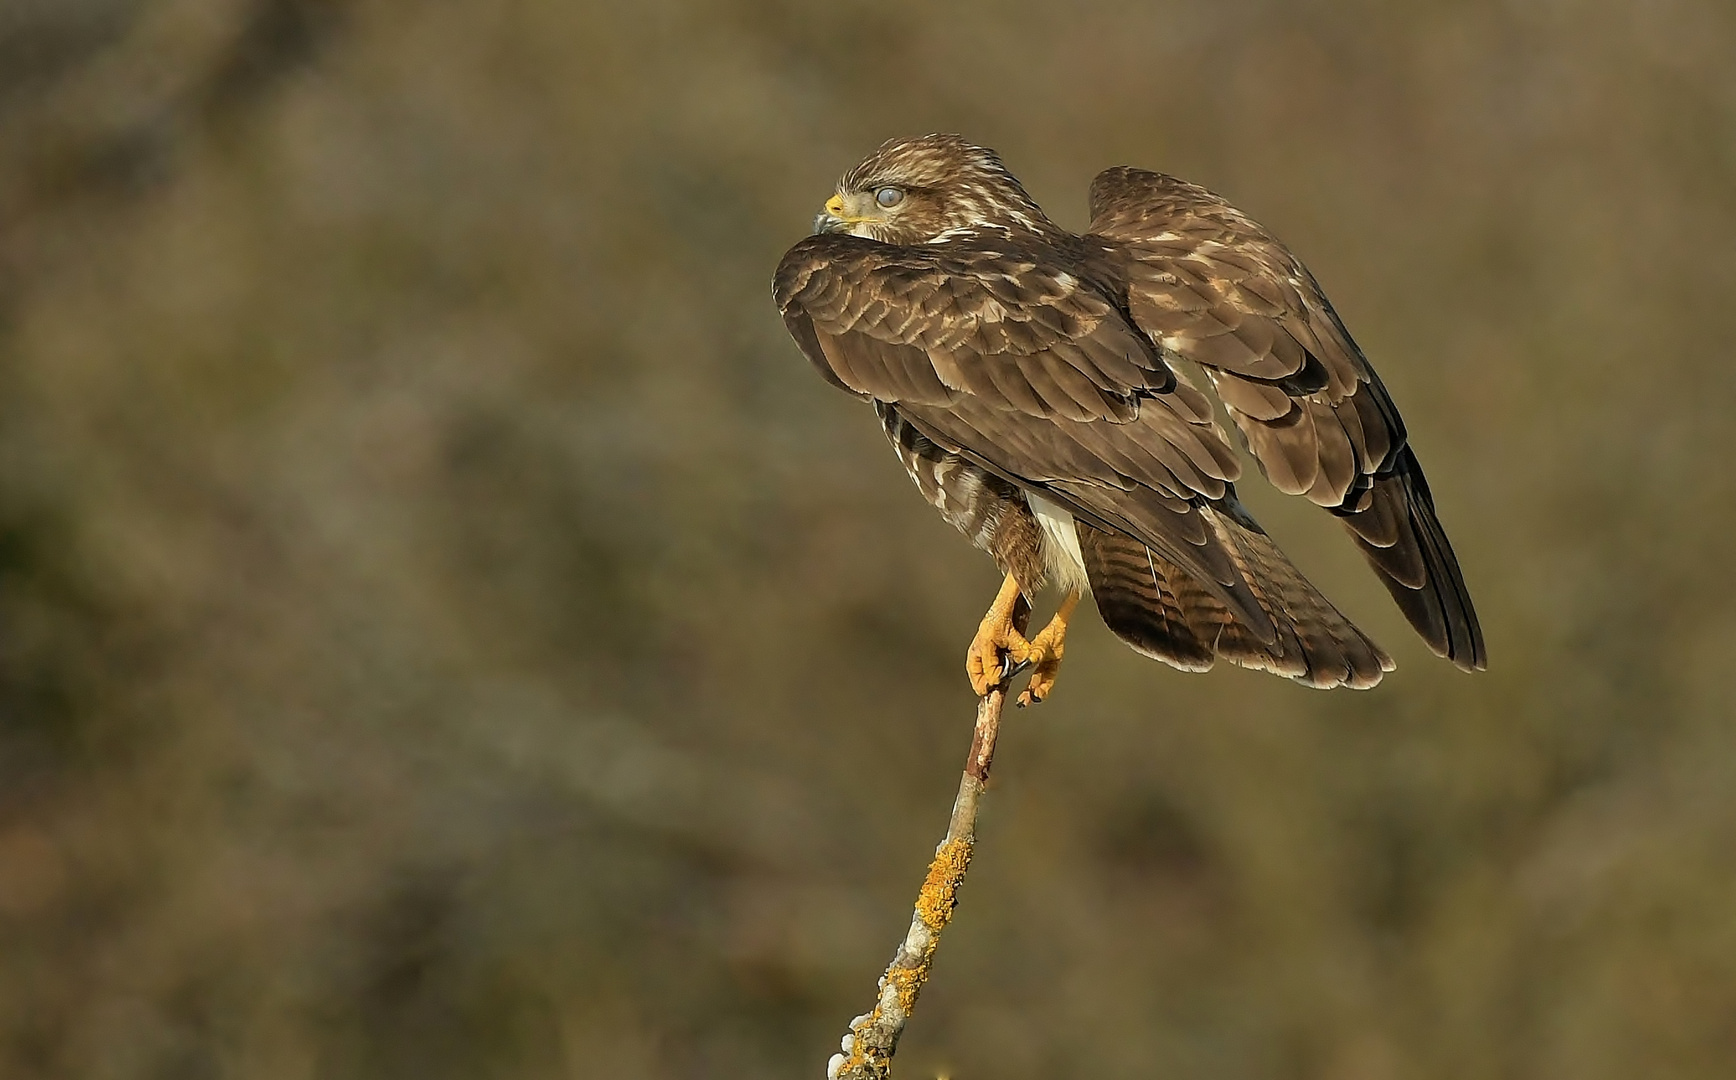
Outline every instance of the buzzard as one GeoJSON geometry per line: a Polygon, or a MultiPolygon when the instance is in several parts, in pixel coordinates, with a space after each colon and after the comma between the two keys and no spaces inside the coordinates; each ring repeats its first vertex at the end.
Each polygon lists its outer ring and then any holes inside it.
{"type": "Polygon", "coordinates": [[[967,676],[982,695],[1018,664],[1034,668],[1020,705],[1042,700],[1053,688],[1074,606],[1089,591],[1106,625],[1133,649],[1187,671],[1206,671],[1218,657],[1321,688],[1374,686],[1394,661],[1308,582],[1236,499],[1239,460],[1191,371],[1213,388],[1244,447],[1278,490],[1306,497],[1339,519],[1409,621],[1433,650],[1466,671],[1485,668],[1485,643],[1462,576],[1394,402],[1307,268],[1267,230],[1209,190],[1158,172],[1114,166],[1091,183],[1089,231],[1075,235],[1052,223],[993,152],[950,133],[889,141],[845,175],[807,236],[778,265],[772,289],[790,334],[825,380],[873,404],[885,433],[925,499],[996,562],[1006,578],[967,652],[967,676]],[[1053,621],[1030,639],[1021,632],[1031,597],[1048,582],[1063,594],[1053,621]]]}

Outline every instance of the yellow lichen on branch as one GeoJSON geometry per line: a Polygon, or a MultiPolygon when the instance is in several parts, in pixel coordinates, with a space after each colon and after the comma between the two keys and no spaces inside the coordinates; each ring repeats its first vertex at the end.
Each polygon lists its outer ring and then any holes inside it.
{"type": "Polygon", "coordinates": [[[966,836],[949,839],[940,846],[932,862],[916,903],[916,914],[931,932],[937,934],[945,927],[956,905],[957,890],[967,870],[974,849],[974,837],[966,836]]]}

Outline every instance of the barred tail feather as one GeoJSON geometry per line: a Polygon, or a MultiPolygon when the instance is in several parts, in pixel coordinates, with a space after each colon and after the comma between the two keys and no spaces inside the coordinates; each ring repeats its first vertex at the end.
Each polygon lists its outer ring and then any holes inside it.
{"type": "Polygon", "coordinates": [[[1278,631],[1273,642],[1261,642],[1210,592],[1177,567],[1136,540],[1079,523],[1081,547],[1099,613],[1110,630],[1137,651],[1187,671],[1207,671],[1218,656],[1242,666],[1271,672],[1316,688],[1371,688],[1394,664],[1381,648],[1359,631],[1308,582],[1252,520],[1231,510],[1202,509],[1222,545],[1278,631]]]}
{"type": "Polygon", "coordinates": [[[1086,573],[1101,617],[1109,629],[1136,651],[1186,671],[1207,671],[1213,666],[1219,621],[1230,619],[1227,608],[1193,584],[1192,579],[1140,542],[1078,521],[1077,528],[1086,573]],[[1204,594],[1207,602],[1201,602],[1195,593],[1204,594]]]}

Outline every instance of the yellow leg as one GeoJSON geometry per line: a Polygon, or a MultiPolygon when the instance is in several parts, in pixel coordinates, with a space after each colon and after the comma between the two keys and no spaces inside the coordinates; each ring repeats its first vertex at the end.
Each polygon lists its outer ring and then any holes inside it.
{"type": "Polygon", "coordinates": [[[1012,656],[1015,663],[1023,662],[1032,645],[1015,625],[1021,597],[1021,589],[1015,577],[1010,572],[1005,578],[995,600],[984,617],[967,653],[967,674],[973,688],[980,698],[1001,682],[1003,665],[1002,653],[1012,656]]]}
{"type": "Polygon", "coordinates": [[[1052,691],[1063,656],[1065,638],[1068,622],[1081,597],[1078,592],[1070,592],[1063,600],[1051,621],[1037,636],[1029,641],[1025,656],[1015,656],[1021,662],[1028,660],[1034,667],[1031,679],[1017,701],[1018,706],[1023,707],[1043,700],[1052,691]]]}

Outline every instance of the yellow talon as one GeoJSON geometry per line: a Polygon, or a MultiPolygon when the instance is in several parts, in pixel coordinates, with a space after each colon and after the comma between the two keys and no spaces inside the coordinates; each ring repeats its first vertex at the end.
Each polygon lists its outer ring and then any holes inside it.
{"type": "Polygon", "coordinates": [[[1003,655],[1011,657],[1014,664],[1022,663],[1030,653],[1031,643],[1023,635],[1019,627],[1029,610],[1022,603],[1021,589],[1015,577],[1008,573],[995,600],[984,617],[967,653],[967,674],[974,690],[979,697],[987,695],[1004,677],[1003,655]]]}
{"type": "Polygon", "coordinates": [[[1022,707],[1040,702],[1052,692],[1063,656],[1068,621],[1080,598],[1080,594],[1074,591],[1066,596],[1049,624],[1034,638],[1027,643],[1026,655],[1018,658],[1019,662],[1029,661],[1035,667],[1031,678],[1016,704],[1022,707]]]}
{"type": "Polygon", "coordinates": [[[1001,683],[1006,673],[1017,665],[1030,664],[1034,669],[1031,679],[1017,701],[1021,707],[1039,702],[1052,692],[1063,656],[1068,622],[1081,597],[1077,591],[1069,593],[1048,625],[1035,638],[1027,639],[1021,630],[1029,611],[1016,578],[1010,572],[1004,579],[999,593],[983,619],[967,653],[967,673],[974,691],[981,697],[1001,683]]]}

